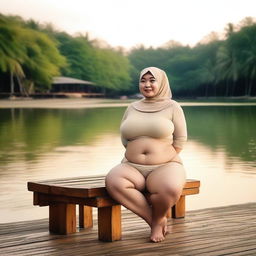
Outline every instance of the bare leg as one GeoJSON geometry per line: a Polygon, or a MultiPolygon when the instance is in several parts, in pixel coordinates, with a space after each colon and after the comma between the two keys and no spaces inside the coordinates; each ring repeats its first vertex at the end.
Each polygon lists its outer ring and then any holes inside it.
{"type": "Polygon", "coordinates": [[[167,229],[167,220],[166,215],[169,208],[175,204],[178,200],[182,192],[185,181],[185,171],[183,165],[175,162],[172,162],[158,168],[149,174],[147,178],[146,183],[147,188],[150,193],[150,199],[152,206],[152,214],[151,237],[152,242],[160,242],[164,240],[167,229]]]}
{"type": "Polygon", "coordinates": [[[145,179],[143,175],[137,170],[133,167],[126,164],[120,164],[115,167],[107,174],[106,179],[106,188],[110,195],[117,201],[122,205],[129,209],[138,215],[142,218],[151,226],[152,218],[152,210],[147,201],[145,197],[141,192],[145,189],[145,179]]]}

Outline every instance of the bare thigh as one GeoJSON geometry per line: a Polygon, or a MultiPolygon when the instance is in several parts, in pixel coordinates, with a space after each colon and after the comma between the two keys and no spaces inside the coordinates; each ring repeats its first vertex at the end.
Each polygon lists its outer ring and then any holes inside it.
{"type": "Polygon", "coordinates": [[[107,189],[111,190],[111,187],[120,188],[129,186],[133,186],[136,190],[143,191],[145,188],[146,183],[145,180],[144,176],[136,169],[128,164],[123,163],[118,165],[111,169],[111,171],[107,174],[106,179],[106,185],[107,189]]]}
{"type": "Polygon", "coordinates": [[[182,191],[185,183],[186,179],[185,169],[184,169],[183,165],[176,162],[172,162],[165,165],[159,167],[150,173],[147,178],[146,183],[147,190],[151,193],[164,193],[169,192],[172,194],[181,194],[182,191]]]}

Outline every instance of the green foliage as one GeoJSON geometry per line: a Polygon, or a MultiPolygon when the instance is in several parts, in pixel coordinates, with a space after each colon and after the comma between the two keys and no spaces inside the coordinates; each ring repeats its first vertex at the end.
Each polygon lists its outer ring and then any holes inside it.
{"type": "MultiPolygon", "coordinates": [[[[0,63],[0,73],[18,77],[20,82],[22,78],[22,87],[29,87],[34,86],[37,91],[43,91],[51,89],[52,77],[62,74],[63,75],[94,82],[100,87],[113,91],[124,91],[130,88],[131,82],[130,70],[132,69],[128,59],[122,52],[109,48],[102,48],[95,46],[89,40],[87,36],[80,35],[76,36],[71,36],[65,33],[54,30],[53,26],[49,24],[43,26],[32,20],[26,22],[19,17],[13,16],[9,17],[2,15],[0,17],[0,52],[1,56],[0,63]]],[[[12,93],[14,86],[12,81],[12,93]]]]}
{"type": "Polygon", "coordinates": [[[85,80],[92,81],[93,77],[94,68],[95,64],[94,63],[93,48],[87,39],[82,37],[72,37],[65,33],[55,33],[55,36],[59,43],[59,49],[62,55],[66,57],[68,64],[68,68],[62,70],[63,75],[85,80]]]}
{"type": "Polygon", "coordinates": [[[17,77],[18,81],[22,87],[32,82],[37,90],[49,89],[52,81],[52,77],[60,74],[59,69],[65,65],[65,58],[60,55],[55,42],[48,37],[45,33],[33,30],[25,26],[23,21],[18,17],[8,17],[1,15],[0,18],[0,52],[1,56],[0,63],[0,70],[5,73],[9,73],[17,77]]]}
{"type": "Polygon", "coordinates": [[[96,70],[95,71],[95,83],[105,86],[104,87],[109,89],[122,91],[128,89],[130,85],[131,81],[130,74],[130,64],[127,58],[120,53],[111,49],[95,49],[96,70]]]}
{"type": "Polygon", "coordinates": [[[41,85],[41,88],[45,87],[50,88],[53,76],[60,75],[59,68],[65,66],[65,57],[61,56],[56,46],[56,43],[50,39],[47,35],[37,31],[28,30],[24,34],[25,38],[24,39],[24,43],[26,44],[27,56],[26,60],[24,64],[24,68],[27,72],[26,73],[28,79],[33,81],[37,84],[41,85]]]}
{"type": "Polygon", "coordinates": [[[24,72],[22,67],[22,63],[23,63],[26,57],[25,48],[24,46],[20,44],[20,40],[22,33],[17,25],[14,21],[8,22],[9,20],[0,14],[0,70],[5,73],[9,72],[11,77],[10,86],[10,90],[12,94],[14,91],[14,87],[13,76],[15,75],[16,77],[23,78],[24,76],[24,72]]]}
{"type": "MultiPolygon", "coordinates": [[[[218,36],[211,32],[211,40],[207,40],[207,43],[200,43],[192,48],[172,43],[156,49],[142,47],[132,49],[129,58],[137,73],[146,66],[156,66],[165,70],[170,80],[170,83],[175,96],[187,96],[191,97],[200,96],[238,96],[245,95],[249,96],[256,95],[256,21],[252,18],[246,18],[238,25],[228,24],[226,30],[226,39],[220,40],[218,36]]],[[[137,79],[138,75],[136,75],[136,80],[133,76],[133,81],[138,83],[137,79]]]]}
{"type": "Polygon", "coordinates": [[[81,79],[88,80],[94,82],[100,87],[105,88],[116,91],[121,91],[125,90],[129,87],[131,82],[130,73],[130,67],[129,60],[122,53],[117,51],[110,48],[97,48],[89,41],[87,37],[82,36],[72,37],[67,34],[63,33],[56,34],[56,38],[59,42],[59,49],[62,54],[67,58],[68,64],[68,69],[63,70],[63,74],[67,76],[75,77],[81,79]]]}
{"type": "Polygon", "coordinates": [[[5,81],[10,81],[10,91],[14,92],[14,83],[19,84],[20,88],[34,86],[37,91],[50,90],[53,76],[63,75],[93,82],[104,91],[111,94],[130,93],[137,93],[138,77],[139,71],[148,66],[154,66],[164,69],[169,77],[171,86],[175,96],[187,96],[191,97],[202,96],[234,96],[245,95],[249,96],[256,95],[256,23],[253,18],[247,17],[237,25],[229,23],[225,29],[226,38],[221,40],[219,35],[213,32],[194,47],[184,46],[177,42],[170,41],[158,48],[140,46],[131,50],[127,57],[121,49],[113,49],[106,42],[98,40],[89,40],[88,35],[81,35],[72,36],[64,32],[56,31],[52,24],[42,25],[33,20],[25,21],[18,16],[8,16],[0,15],[0,76],[5,77],[5,81]]]}
{"type": "Polygon", "coordinates": [[[234,32],[234,27],[229,24],[228,37],[227,39],[219,49],[217,53],[217,60],[218,80],[226,82],[226,95],[227,97],[231,88],[231,95],[235,95],[234,94],[236,87],[241,86],[241,82],[242,80],[243,94],[250,96],[252,93],[253,87],[254,85],[254,93],[255,95],[256,69],[256,40],[255,36],[256,32],[256,24],[251,25],[242,27],[237,31],[234,32]]]}

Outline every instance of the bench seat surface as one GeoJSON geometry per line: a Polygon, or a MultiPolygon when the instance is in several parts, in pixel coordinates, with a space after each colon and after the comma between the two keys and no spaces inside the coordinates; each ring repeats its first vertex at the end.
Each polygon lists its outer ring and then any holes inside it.
{"type": "MultiPolygon", "coordinates": [[[[28,182],[28,190],[30,191],[42,193],[46,194],[59,195],[74,197],[80,197],[85,198],[108,196],[105,186],[105,176],[92,176],[88,177],[80,177],[59,179],[53,180],[49,180],[34,182],[28,182]]],[[[201,182],[197,180],[187,179],[186,183],[183,190],[184,195],[188,194],[190,190],[196,192],[196,189],[199,189],[200,183],[201,182]]]]}

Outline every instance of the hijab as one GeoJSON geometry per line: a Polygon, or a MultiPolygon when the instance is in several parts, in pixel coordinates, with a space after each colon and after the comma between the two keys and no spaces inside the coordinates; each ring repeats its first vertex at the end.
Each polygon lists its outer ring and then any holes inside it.
{"type": "Polygon", "coordinates": [[[158,68],[154,67],[148,67],[144,69],[143,69],[140,74],[140,81],[143,76],[144,75],[149,72],[153,75],[157,82],[159,86],[159,89],[157,93],[154,97],[150,98],[144,98],[131,104],[136,109],[142,112],[156,112],[164,109],[171,105],[171,100],[172,94],[170,88],[168,78],[165,72],[162,70],[158,68]]]}

